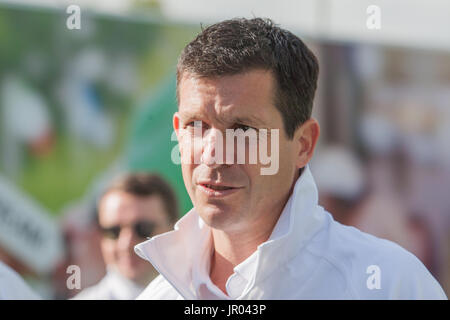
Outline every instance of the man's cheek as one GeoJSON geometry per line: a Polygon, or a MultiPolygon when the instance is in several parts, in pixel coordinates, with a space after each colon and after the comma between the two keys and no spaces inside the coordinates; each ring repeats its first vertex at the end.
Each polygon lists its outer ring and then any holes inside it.
{"type": "Polygon", "coordinates": [[[202,148],[201,141],[197,141],[188,135],[184,135],[180,137],[179,149],[181,156],[181,164],[189,165],[190,164],[199,164],[201,158],[202,148]]]}
{"type": "Polygon", "coordinates": [[[194,186],[195,188],[194,179],[194,172],[195,166],[191,164],[182,163],[181,165],[182,171],[183,180],[187,191],[191,199],[193,198],[194,194],[194,186]]]}
{"type": "Polygon", "coordinates": [[[114,263],[118,258],[117,253],[115,249],[115,244],[110,242],[112,241],[108,239],[103,239],[101,245],[101,247],[104,259],[106,264],[114,263]]]}

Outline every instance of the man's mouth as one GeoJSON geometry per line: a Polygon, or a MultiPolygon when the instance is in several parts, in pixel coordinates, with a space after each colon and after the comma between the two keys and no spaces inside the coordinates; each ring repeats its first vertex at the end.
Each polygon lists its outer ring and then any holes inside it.
{"type": "Polygon", "coordinates": [[[225,186],[216,185],[206,184],[202,184],[202,186],[203,186],[210,189],[215,190],[226,190],[233,189],[233,187],[225,186]]]}
{"type": "Polygon", "coordinates": [[[221,197],[229,195],[240,189],[241,189],[241,187],[237,187],[221,184],[203,183],[199,183],[200,188],[207,196],[212,197],[221,197]]]}

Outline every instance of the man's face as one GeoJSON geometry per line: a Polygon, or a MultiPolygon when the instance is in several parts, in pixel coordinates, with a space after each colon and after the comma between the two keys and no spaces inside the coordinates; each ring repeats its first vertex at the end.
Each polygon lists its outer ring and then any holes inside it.
{"type": "Polygon", "coordinates": [[[100,226],[104,231],[104,236],[101,243],[101,247],[104,259],[107,265],[115,266],[121,274],[131,280],[138,282],[146,283],[154,271],[151,265],[146,261],[137,256],[134,251],[134,246],[139,243],[146,240],[144,234],[139,234],[148,231],[152,233],[145,235],[148,237],[168,231],[170,229],[166,212],[162,200],[159,195],[154,195],[147,197],[139,197],[120,191],[111,191],[102,198],[99,207],[99,222],[100,226]],[[138,226],[139,232],[136,231],[136,223],[138,226]]]}
{"type": "MultiPolygon", "coordinates": [[[[211,78],[199,78],[184,74],[179,85],[179,110],[174,116],[174,127],[178,137],[181,156],[190,150],[190,164],[182,160],[182,170],[184,182],[196,209],[204,221],[213,228],[229,231],[242,231],[262,224],[281,211],[288,198],[291,187],[296,178],[298,146],[286,136],[281,115],[274,105],[274,80],[271,72],[260,70],[254,70],[241,74],[211,78]],[[270,141],[270,129],[279,129],[278,148],[274,149],[278,151],[279,169],[275,175],[261,175],[261,168],[269,166],[261,164],[259,157],[257,164],[249,164],[247,156],[245,164],[220,164],[208,162],[215,154],[214,142],[219,130],[225,138],[225,130],[240,128],[245,130],[249,127],[256,129],[267,129],[269,133],[267,140],[270,141]],[[201,121],[203,131],[207,135],[202,138],[203,144],[198,145],[192,143],[195,121],[201,121]],[[232,188],[225,191],[221,191],[210,184],[218,185],[222,188],[232,188]],[[202,160],[195,164],[194,157],[202,160]]],[[[250,144],[245,143],[246,153],[250,144]]],[[[269,145],[267,150],[272,150],[269,145]]]]}

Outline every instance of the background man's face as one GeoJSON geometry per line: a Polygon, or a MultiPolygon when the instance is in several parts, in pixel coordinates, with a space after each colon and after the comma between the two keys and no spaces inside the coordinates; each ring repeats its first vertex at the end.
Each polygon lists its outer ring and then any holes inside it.
{"type": "MultiPolygon", "coordinates": [[[[274,105],[274,81],[271,72],[260,70],[255,70],[240,74],[211,78],[196,78],[184,73],[179,85],[179,110],[174,116],[174,125],[179,142],[181,157],[191,147],[191,165],[182,160],[182,171],[185,185],[197,211],[205,222],[212,227],[226,231],[244,230],[249,227],[266,220],[268,215],[273,215],[275,210],[281,210],[287,200],[297,169],[295,164],[296,156],[293,141],[288,139],[285,133],[281,115],[274,105]],[[210,164],[207,160],[214,156],[214,146],[206,144],[206,148],[191,143],[194,130],[192,121],[202,121],[204,131],[211,129],[207,135],[214,135],[217,130],[221,131],[224,138],[226,129],[251,127],[257,129],[279,129],[279,169],[276,175],[261,175],[260,168],[269,166],[260,164],[259,156],[257,164],[249,164],[248,157],[245,164],[210,164]],[[204,181],[210,181],[234,188],[219,195],[211,195],[204,181]],[[193,158],[197,155],[198,160],[201,154],[202,162],[196,164],[193,158]]],[[[204,141],[214,140],[204,136],[204,141]]],[[[248,154],[248,142],[245,147],[248,154]]],[[[268,147],[269,153],[271,148],[269,143],[268,147]]],[[[270,142],[270,134],[267,140],[270,142]]]]}
{"type": "Polygon", "coordinates": [[[167,215],[162,200],[159,195],[154,195],[147,197],[139,197],[120,191],[111,191],[102,198],[99,207],[99,223],[102,228],[121,227],[118,239],[113,239],[104,235],[101,243],[101,247],[104,259],[107,265],[115,266],[122,275],[134,281],[146,283],[154,272],[154,270],[150,264],[136,255],[134,251],[134,246],[147,239],[138,236],[133,227],[138,222],[150,222],[155,225],[154,232],[150,236],[165,232],[169,230],[169,225],[167,215]]]}

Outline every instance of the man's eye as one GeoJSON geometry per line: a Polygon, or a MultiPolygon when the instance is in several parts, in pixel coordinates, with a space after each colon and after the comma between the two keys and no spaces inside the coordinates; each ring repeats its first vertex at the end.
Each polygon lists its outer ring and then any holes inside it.
{"type": "Polygon", "coordinates": [[[187,122],[186,127],[197,127],[201,128],[202,126],[202,121],[192,121],[188,123],[187,122]]]}
{"type": "Polygon", "coordinates": [[[235,127],[235,131],[237,129],[243,129],[241,130],[246,131],[250,129],[255,129],[251,127],[246,125],[238,125],[235,127]]]}

